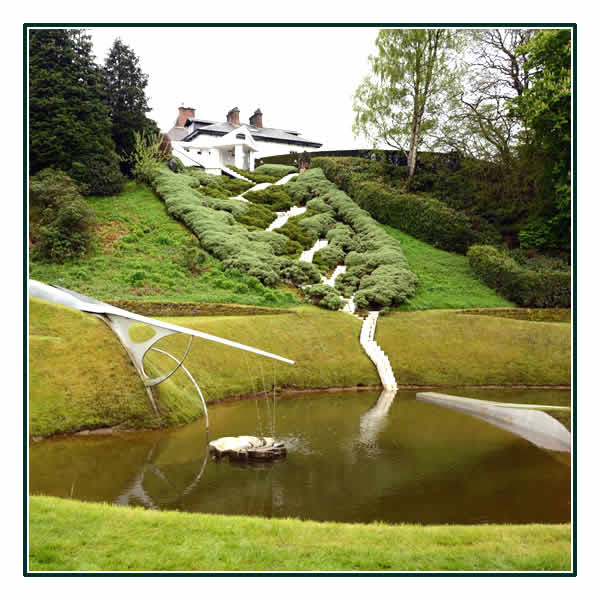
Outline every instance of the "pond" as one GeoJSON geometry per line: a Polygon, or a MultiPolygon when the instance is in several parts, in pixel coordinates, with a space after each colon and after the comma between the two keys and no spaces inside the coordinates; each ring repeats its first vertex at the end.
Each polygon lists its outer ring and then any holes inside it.
{"type": "MultiPolygon", "coordinates": [[[[271,517],[295,517],[321,521],[444,524],[514,523],[563,523],[571,520],[571,454],[546,451],[515,435],[471,416],[416,400],[414,391],[398,391],[386,415],[375,410],[379,391],[300,393],[246,399],[209,407],[211,439],[232,435],[275,434],[287,444],[288,457],[269,464],[243,464],[207,457],[204,421],[170,430],[54,438],[30,445],[30,492],[157,509],[271,517]]],[[[448,390],[444,393],[515,403],[570,405],[570,391],[448,390]]]]}

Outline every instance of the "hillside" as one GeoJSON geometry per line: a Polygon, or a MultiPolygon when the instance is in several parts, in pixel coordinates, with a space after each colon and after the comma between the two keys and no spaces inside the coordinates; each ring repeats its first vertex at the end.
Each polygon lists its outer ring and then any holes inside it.
{"type": "MultiPolygon", "coordinates": [[[[33,257],[30,263],[30,277],[47,283],[56,284],[96,298],[108,300],[126,299],[231,303],[264,306],[290,306],[298,303],[298,299],[287,290],[264,287],[256,278],[224,269],[219,261],[201,250],[195,237],[186,227],[169,216],[164,205],[147,185],[129,182],[122,193],[114,196],[91,196],[85,198],[96,214],[96,242],[88,256],[60,264],[36,261],[33,257]]],[[[216,184],[221,178],[214,177],[216,184]]]]}

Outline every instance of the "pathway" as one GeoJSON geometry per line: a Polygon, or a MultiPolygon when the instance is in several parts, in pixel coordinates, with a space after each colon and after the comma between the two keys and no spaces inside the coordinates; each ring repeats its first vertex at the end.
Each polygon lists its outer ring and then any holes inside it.
{"type": "Polygon", "coordinates": [[[318,239],[315,243],[311,248],[302,252],[299,258],[299,262],[300,261],[312,263],[315,253],[320,250],[324,248],[328,245],[328,240],[324,239],[318,239]]]}
{"type": "Polygon", "coordinates": [[[378,371],[384,390],[388,390],[393,391],[397,390],[397,384],[388,357],[374,340],[377,319],[379,314],[379,311],[371,311],[364,320],[360,335],[360,342],[366,353],[375,365],[378,371]]]}
{"type": "MultiPolygon", "coordinates": [[[[393,393],[385,396],[385,403],[388,409],[392,399],[397,389],[397,384],[388,357],[374,340],[376,324],[379,313],[378,311],[371,311],[363,321],[360,336],[360,343],[363,348],[376,367],[384,389],[384,393],[393,393]]],[[[293,206],[286,212],[277,212],[277,217],[265,230],[272,231],[283,226],[289,218],[306,212],[306,207],[293,206]]],[[[274,184],[268,183],[261,183],[257,184],[242,194],[231,198],[247,202],[243,195],[249,191],[256,191],[268,188],[272,185],[284,185],[298,174],[294,173],[285,176],[274,184]]],[[[312,248],[302,252],[299,260],[305,262],[312,263],[315,253],[328,245],[328,239],[318,239],[312,248]]],[[[346,272],[346,265],[337,265],[329,278],[322,276],[320,281],[325,285],[335,288],[335,280],[341,274],[346,272]]],[[[354,316],[362,318],[355,314],[356,308],[353,297],[347,298],[339,296],[346,303],[341,310],[354,316]]]]}

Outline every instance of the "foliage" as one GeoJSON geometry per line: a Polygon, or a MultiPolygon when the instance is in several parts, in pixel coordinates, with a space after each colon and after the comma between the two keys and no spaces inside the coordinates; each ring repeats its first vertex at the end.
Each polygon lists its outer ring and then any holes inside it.
{"type": "Polygon", "coordinates": [[[256,183],[274,183],[280,179],[280,177],[262,173],[256,171],[251,171],[235,167],[234,165],[227,165],[228,168],[234,171],[256,183]]]}
{"type": "MultiPolygon", "coordinates": [[[[318,238],[326,234],[330,242],[331,249],[328,253],[326,248],[315,254],[316,262],[327,269],[345,261],[347,272],[336,280],[336,289],[341,290],[348,296],[356,292],[355,301],[359,308],[370,306],[381,308],[402,304],[415,293],[417,279],[410,269],[399,243],[384,232],[366,211],[362,210],[353,200],[328,180],[321,169],[315,168],[309,170],[295,178],[294,185],[301,190],[313,190],[321,201],[325,211],[304,220],[309,223],[309,231],[318,231],[318,238]]],[[[332,305],[328,295],[321,304],[332,305]]]]}
{"type": "Polygon", "coordinates": [[[103,88],[102,72],[93,59],[91,37],[82,30],[74,29],[29,29],[29,158],[30,172],[34,174],[45,168],[52,168],[64,171],[81,185],[85,185],[85,193],[96,194],[110,194],[118,192],[122,188],[123,179],[119,169],[119,160],[112,137],[109,110],[103,88]]]}
{"type": "Polygon", "coordinates": [[[470,264],[477,275],[490,287],[521,306],[542,307],[569,307],[571,300],[571,277],[569,272],[561,271],[536,271],[528,269],[520,265],[507,255],[490,246],[474,246],[469,249],[468,256],[470,264]]]}
{"type": "Polygon", "coordinates": [[[163,165],[157,173],[152,183],[153,188],[163,200],[170,215],[186,224],[197,237],[203,249],[222,261],[224,268],[228,270],[233,269],[257,278],[263,285],[276,286],[281,280],[281,270],[287,266],[291,259],[277,254],[287,253],[288,245],[286,240],[284,249],[274,247],[272,235],[262,236],[271,232],[255,231],[248,231],[240,224],[236,223],[234,216],[226,210],[212,210],[209,205],[233,210],[239,209],[238,218],[252,228],[259,227],[263,229],[264,215],[270,212],[266,207],[242,203],[238,200],[229,200],[204,197],[193,187],[206,174],[174,174],[163,165]]]}
{"type": "Polygon", "coordinates": [[[30,238],[34,243],[33,257],[59,263],[71,259],[84,256],[88,251],[92,238],[92,226],[94,222],[94,212],[81,195],[76,185],[66,173],[51,169],[45,169],[29,179],[30,215],[30,238]]]}
{"type": "Polygon", "coordinates": [[[407,188],[411,185],[415,170],[417,152],[437,125],[438,113],[446,96],[451,95],[457,83],[456,72],[452,67],[450,55],[456,44],[455,32],[444,29],[384,29],[379,32],[376,42],[378,54],[369,57],[372,72],[356,90],[354,105],[355,114],[354,134],[363,134],[377,143],[383,143],[407,151],[408,163],[407,188]]]}
{"type": "Polygon", "coordinates": [[[314,165],[322,168],[327,176],[352,197],[359,206],[366,210],[375,219],[381,223],[388,224],[432,245],[447,250],[465,254],[469,246],[478,241],[478,234],[471,225],[465,212],[455,210],[432,197],[423,194],[405,193],[401,189],[390,187],[376,181],[371,181],[361,174],[355,174],[351,168],[354,162],[364,159],[340,159],[318,158],[313,160],[314,165]]]}
{"type": "MultiPolygon", "coordinates": [[[[133,165],[129,158],[133,152],[137,142],[134,133],[145,133],[151,135],[159,135],[159,129],[155,122],[145,116],[151,110],[148,104],[145,89],[148,83],[148,76],[143,73],[139,65],[139,59],[132,49],[117,38],[110,49],[104,63],[103,75],[105,92],[109,109],[109,117],[112,124],[112,136],[115,143],[116,151],[122,158],[121,168],[127,174],[131,173],[133,165]]],[[[161,136],[160,142],[164,146],[164,141],[161,136]]]]}
{"type": "Polygon", "coordinates": [[[531,74],[527,64],[527,53],[520,50],[535,35],[535,30],[514,28],[498,29],[489,28],[463,31],[468,47],[461,58],[464,75],[458,101],[447,107],[448,114],[440,131],[441,143],[464,156],[487,160],[507,168],[514,158],[514,150],[520,135],[524,134],[522,123],[509,111],[510,99],[520,96],[528,89],[531,79],[531,74]]]}
{"type": "MultiPolygon", "coordinates": [[[[30,265],[30,276],[35,279],[69,288],[87,295],[109,301],[116,299],[146,299],[155,301],[204,302],[222,302],[268,306],[287,306],[299,302],[290,292],[266,287],[255,278],[243,273],[224,269],[223,265],[201,248],[192,232],[169,216],[162,201],[155,196],[147,186],[130,182],[121,194],[111,197],[88,197],[86,200],[98,217],[94,228],[96,241],[84,259],[71,259],[60,265],[40,262],[34,251],[30,265]]],[[[276,233],[256,232],[268,236],[278,237],[276,233]]],[[[284,248],[287,239],[282,236],[284,248]]]]}
{"type": "Polygon", "coordinates": [[[278,180],[284,177],[289,174],[297,172],[297,168],[293,166],[289,165],[277,164],[265,164],[255,168],[257,169],[253,172],[261,175],[265,175],[277,177],[278,180]]]}
{"type": "Polygon", "coordinates": [[[540,156],[542,164],[538,177],[538,214],[534,215],[520,239],[522,247],[545,248],[570,248],[571,190],[571,33],[569,29],[557,30],[545,30],[538,32],[532,40],[520,49],[522,53],[529,53],[526,65],[532,72],[532,86],[512,102],[513,110],[530,130],[530,142],[540,156]]]}
{"type": "Polygon", "coordinates": [[[267,205],[272,211],[279,212],[287,211],[294,204],[285,185],[274,185],[261,190],[249,191],[243,197],[253,203],[267,205]]]}
{"type": "Polygon", "coordinates": [[[333,287],[322,284],[317,284],[306,288],[306,292],[313,302],[314,303],[329,309],[332,310],[339,310],[344,306],[344,302],[334,290],[333,287]]]}
{"type": "Polygon", "coordinates": [[[467,257],[437,249],[426,243],[416,239],[405,233],[384,225],[385,232],[401,242],[403,251],[412,270],[419,279],[419,285],[414,296],[404,305],[400,309],[413,310],[478,307],[504,307],[513,305],[487,286],[476,277],[469,264],[467,257]]]}
{"type": "Polygon", "coordinates": [[[133,131],[133,147],[130,154],[125,158],[125,162],[128,164],[134,178],[141,183],[150,183],[154,178],[161,163],[169,157],[165,152],[162,135],[158,133],[143,132],[133,131]]]}

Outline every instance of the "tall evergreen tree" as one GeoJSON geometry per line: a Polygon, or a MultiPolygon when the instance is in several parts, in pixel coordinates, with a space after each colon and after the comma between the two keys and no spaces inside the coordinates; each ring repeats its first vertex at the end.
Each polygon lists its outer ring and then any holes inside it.
{"type": "Polygon", "coordinates": [[[122,185],[122,178],[118,166],[118,160],[111,134],[111,125],[108,115],[108,106],[105,101],[101,68],[95,64],[90,36],[80,29],[32,29],[29,36],[29,122],[30,144],[29,148],[30,170],[32,174],[50,166],[66,172],[81,185],[87,193],[108,194],[118,192],[122,185]]]}
{"type": "Polygon", "coordinates": [[[112,135],[115,142],[117,152],[121,158],[121,168],[129,174],[131,167],[127,158],[134,149],[134,132],[158,133],[159,129],[154,121],[145,116],[150,110],[145,92],[148,82],[148,75],[144,74],[139,66],[139,59],[131,48],[117,38],[114,42],[105,61],[104,68],[104,82],[107,99],[110,109],[109,117],[112,123],[112,135]]]}

